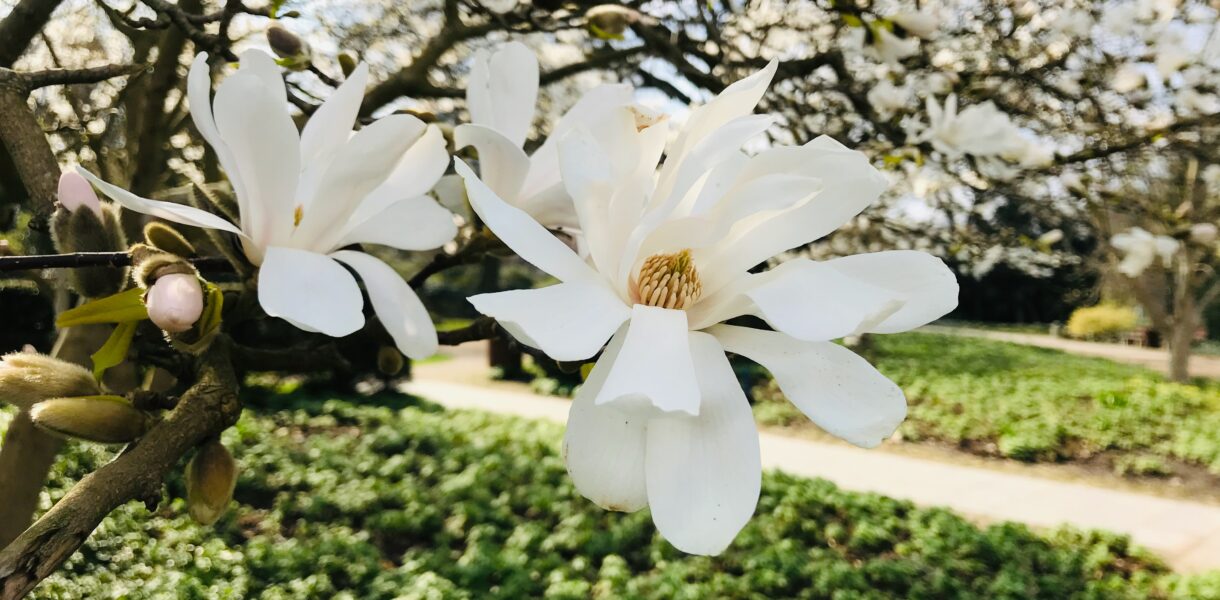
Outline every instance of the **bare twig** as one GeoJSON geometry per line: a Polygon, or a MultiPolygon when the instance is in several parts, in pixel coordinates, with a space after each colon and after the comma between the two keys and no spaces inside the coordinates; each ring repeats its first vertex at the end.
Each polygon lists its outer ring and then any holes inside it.
{"type": "MultiPolygon", "coordinates": [[[[132,264],[131,255],[125,252],[83,252],[76,253],[45,255],[12,256],[0,257],[0,272],[45,269],[101,267],[126,267],[132,264]]],[[[198,257],[187,259],[201,271],[231,272],[234,268],[225,257],[198,257]]]]}
{"type": "Polygon", "coordinates": [[[98,67],[75,69],[53,69],[31,72],[21,73],[20,77],[28,91],[48,86],[97,83],[117,77],[136,75],[148,68],[144,65],[126,64],[114,64],[98,67]]]}

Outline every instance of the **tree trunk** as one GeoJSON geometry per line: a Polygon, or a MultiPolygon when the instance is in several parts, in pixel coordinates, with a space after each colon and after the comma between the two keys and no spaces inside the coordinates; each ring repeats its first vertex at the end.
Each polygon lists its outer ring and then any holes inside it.
{"type": "Polygon", "coordinates": [[[1176,382],[1185,382],[1189,380],[1189,362],[1193,344],[1193,340],[1196,327],[1194,319],[1185,318],[1175,325],[1168,335],[1169,365],[1169,377],[1176,382]]]}

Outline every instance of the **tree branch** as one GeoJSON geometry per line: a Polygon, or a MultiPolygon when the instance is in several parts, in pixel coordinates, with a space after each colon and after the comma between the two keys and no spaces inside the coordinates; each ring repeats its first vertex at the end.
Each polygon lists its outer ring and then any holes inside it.
{"type": "MultiPolygon", "coordinates": [[[[131,256],[126,252],[84,252],[63,254],[15,256],[0,257],[0,272],[45,269],[100,267],[126,267],[132,264],[131,256]]],[[[187,259],[202,272],[233,272],[233,267],[225,257],[197,257],[187,259]]]]}
{"type": "Polygon", "coordinates": [[[468,326],[455,330],[438,332],[439,344],[452,346],[471,341],[490,339],[499,335],[499,328],[494,319],[484,316],[475,320],[468,326]]]}
{"type": "Polygon", "coordinates": [[[227,340],[222,338],[217,340],[201,358],[199,379],[181,398],[176,408],[111,462],[83,478],[47,513],[0,553],[0,600],[21,599],[73,554],[110,512],[131,500],[142,500],[151,506],[159,502],[165,476],[179,464],[180,459],[204,440],[215,436],[236,423],[241,411],[227,340]]]}
{"type": "Polygon", "coordinates": [[[97,83],[117,77],[136,75],[147,69],[145,65],[125,64],[114,64],[106,66],[77,69],[53,69],[31,72],[20,73],[19,77],[23,80],[27,90],[32,90],[55,85],[86,84],[97,83]]]}
{"type": "Polygon", "coordinates": [[[10,67],[25,51],[35,36],[40,32],[62,0],[21,0],[0,23],[0,67],[10,67]]]}

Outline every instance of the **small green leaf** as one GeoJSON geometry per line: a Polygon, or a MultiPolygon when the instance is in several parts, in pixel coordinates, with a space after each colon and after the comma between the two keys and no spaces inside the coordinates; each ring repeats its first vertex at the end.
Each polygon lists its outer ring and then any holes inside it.
{"type": "Polygon", "coordinates": [[[197,324],[198,331],[201,337],[209,334],[220,325],[224,298],[220,288],[213,284],[205,282],[206,297],[205,298],[205,310],[197,324]]]}
{"type": "Polygon", "coordinates": [[[844,14],[842,17],[845,24],[851,27],[863,27],[864,25],[863,21],[857,16],[852,14],[844,14]]]}
{"type": "Polygon", "coordinates": [[[129,321],[118,324],[102,347],[95,353],[91,355],[94,376],[99,380],[107,369],[120,364],[125,358],[134,336],[138,321],[129,321]]]}
{"type": "Polygon", "coordinates": [[[64,328],[87,324],[108,323],[120,323],[136,321],[147,319],[147,310],[143,303],[144,290],[137,288],[132,289],[99,299],[91,301],[60,313],[56,320],[57,327],[64,328]]]}
{"type": "Polygon", "coordinates": [[[625,35],[611,33],[604,30],[591,23],[587,25],[589,32],[595,36],[596,38],[604,40],[623,40],[625,35]]]}

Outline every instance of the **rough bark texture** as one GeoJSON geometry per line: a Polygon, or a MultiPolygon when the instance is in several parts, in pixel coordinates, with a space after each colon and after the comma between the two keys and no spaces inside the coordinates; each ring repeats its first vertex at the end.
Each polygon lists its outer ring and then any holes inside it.
{"type": "Polygon", "coordinates": [[[62,0],[21,0],[0,23],[0,67],[9,67],[25,52],[33,38],[40,32],[62,0]]]}
{"type": "Polygon", "coordinates": [[[153,507],[161,499],[164,478],[183,456],[203,441],[218,434],[235,423],[240,414],[236,380],[232,370],[227,341],[222,339],[213,345],[202,358],[198,382],[181,397],[177,407],[114,460],[82,479],[55,506],[0,553],[0,600],[23,598],[41,581],[52,573],[80,547],[98,525],[111,511],[132,500],[140,500],[153,507]]]}
{"type": "Polygon", "coordinates": [[[34,215],[32,223],[41,229],[31,229],[30,241],[34,252],[47,253],[51,250],[49,237],[46,233],[46,220],[53,209],[56,198],[60,168],[42,130],[28,104],[26,85],[19,76],[11,71],[0,69],[0,136],[28,193],[29,203],[27,207],[34,215]]]}

